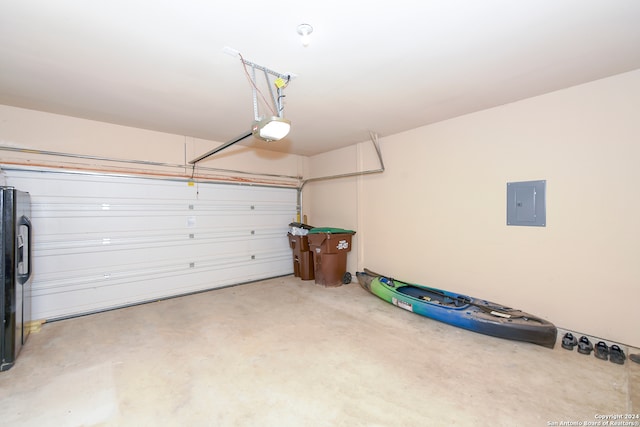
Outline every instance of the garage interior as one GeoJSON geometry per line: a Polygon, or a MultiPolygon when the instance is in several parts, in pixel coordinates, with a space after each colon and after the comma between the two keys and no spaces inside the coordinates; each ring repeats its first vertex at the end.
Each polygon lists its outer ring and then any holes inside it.
{"type": "Polygon", "coordinates": [[[30,334],[13,368],[0,373],[0,420],[12,426],[149,425],[553,425],[623,421],[640,425],[640,365],[627,359],[623,366],[561,348],[564,332],[621,347],[627,356],[640,353],[640,286],[638,199],[640,144],[640,4],[632,0],[548,2],[413,2],[301,5],[289,0],[275,7],[251,1],[222,6],[190,1],[180,5],[120,2],[99,5],[64,0],[53,5],[43,2],[0,2],[0,182],[30,193],[34,236],[30,334]],[[411,281],[496,301],[548,319],[559,328],[555,349],[477,334],[406,312],[369,294],[355,282],[329,288],[295,276],[286,232],[295,221],[355,230],[346,268],[353,274],[367,268],[411,281]],[[509,225],[506,199],[511,182],[546,182],[546,221],[533,227],[509,225]],[[252,125],[266,110],[290,120],[291,132],[280,141],[266,141],[252,135],[252,125]],[[263,68],[280,72],[286,80],[272,84],[263,68]],[[246,136],[203,160],[192,161],[240,136],[246,136]],[[303,45],[299,25],[313,28],[303,45]]]}

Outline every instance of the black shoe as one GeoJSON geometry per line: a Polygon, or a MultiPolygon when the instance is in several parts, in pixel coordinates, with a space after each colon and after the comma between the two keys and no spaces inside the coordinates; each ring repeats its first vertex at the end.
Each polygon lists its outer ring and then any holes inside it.
{"type": "Polygon", "coordinates": [[[582,354],[589,355],[593,349],[593,345],[591,344],[589,340],[586,336],[582,336],[578,342],[578,349],[577,351],[582,354]]]}
{"type": "Polygon", "coordinates": [[[626,359],[625,355],[623,351],[619,346],[614,344],[610,348],[610,361],[617,364],[624,364],[625,359],[626,359]]]}
{"type": "Polygon", "coordinates": [[[594,353],[596,357],[603,360],[607,360],[609,355],[609,349],[607,345],[603,341],[599,341],[601,342],[598,342],[595,348],[595,353],[594,353]]]}
{"type": "Polygon", "coordinates": [[[561,343],[562,348],[572,351],[573,347],[577,345],[577,339],[569,332],[564,335],[564,336],[562,340],[562,345],[561,343]]]}
{"type": "Polygon", "coordinates": [[[636,363],[640,363],[640,354],[630,354],[629,359],[634,362],[636,363]]]}

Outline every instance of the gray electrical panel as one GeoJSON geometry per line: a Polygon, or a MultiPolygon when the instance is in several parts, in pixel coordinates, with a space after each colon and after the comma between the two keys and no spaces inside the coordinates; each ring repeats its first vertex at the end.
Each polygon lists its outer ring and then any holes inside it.
{"type": "Polygon", "coordinates": [[[524,226],[546,226],[546,180],[539,180],[537,181],[513,182],[507,183],[507,225],[524,226]]]}

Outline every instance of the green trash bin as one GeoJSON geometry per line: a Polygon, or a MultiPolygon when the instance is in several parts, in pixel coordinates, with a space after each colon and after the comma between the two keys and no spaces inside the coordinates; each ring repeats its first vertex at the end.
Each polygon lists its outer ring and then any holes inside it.
{"type": "Polygon", "coordinates": [[[347,271],[347,253],[351,251],[352,237],[357,232],[340,228],[326,227],[312,228],[307,235],[310,249],[313,254],[315,283],[329,287],[334,287],[351,282],[351,276],[347,271]]]}

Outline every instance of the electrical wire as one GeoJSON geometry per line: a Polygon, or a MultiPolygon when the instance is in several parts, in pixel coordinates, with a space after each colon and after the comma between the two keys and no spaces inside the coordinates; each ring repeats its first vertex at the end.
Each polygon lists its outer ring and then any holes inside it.
{"type": "Polygon", "coordinates": [[[288,75],[286,76],[287,78],[284,85],[281,87],[279,88],[281,89],[285,89],[289,84],[291,80],[291,75],[288,75]]]}
{"type": "Polygon", "coordinates": [[[287,79],[285,83],[280,87],[278,89],[278,98],[277,107],[279,108],[278,112],[282,112],[284,110],[284,106],[281,101],[282,99],[286,97],[286,95],[282,94],[282,92],[289,84],[291,80],[291,76],[287,74],[287,79]]]}
{"type": "MultiPolygon", "coordinates": [[[[262,92],[257,86],[253,79],[251,77],[249,73],[248,74],[247,66],[243,57],[239,52],[238,54],[239,56],[243,65],[244,71],[247,78],[251,84],[252,86],[261,97],[266,106],[267,106],[274,116],[277,115],[277,114],[272,107],[262,92]]],[[[269,84],[269,81],[267,81],[267,84],[269,84]]],[[[288,85],[288,80],[287,83],[288,85]]]]}

